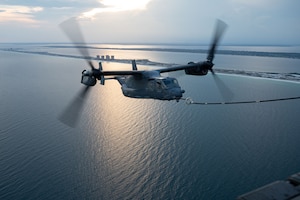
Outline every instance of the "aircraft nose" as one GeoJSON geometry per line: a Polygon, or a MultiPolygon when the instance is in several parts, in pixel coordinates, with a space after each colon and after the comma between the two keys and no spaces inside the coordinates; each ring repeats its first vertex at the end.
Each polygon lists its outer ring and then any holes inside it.
{"type": "Polygon", "coordinates": [[[172,92],[174,96],[178,98],[178,97],[181,98],[183,93],[186,91],[182,90],[180,89],[182,88],[175,88],[177,89],[173,89],[172,92]]]}

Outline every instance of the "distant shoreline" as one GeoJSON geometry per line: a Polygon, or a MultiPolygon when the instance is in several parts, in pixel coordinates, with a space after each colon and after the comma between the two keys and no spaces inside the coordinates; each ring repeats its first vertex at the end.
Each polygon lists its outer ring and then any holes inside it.
{"type": "MultiPolygon", "coordinates": [[[[267,57],[269,57],[288,58],[293,59],[300,59],[300,53],[292,52],[270,52],[254,51],[228,50],[217,50],[216,54],[227,55],[250,56],[267,57]]],[[[111,47],[100,47],[86,46],[82,46],[78,45],[80,46],[75,46],[77,48],[99,49],[110,50],[121,50],[128,51],[126,50],[137,51],[147,51],[166,52],[187,53],[201,53],[206,54],[208,50],[198,49],[192,49],[172,48],[129,48],[121,47],[123,48],[111,47]]],[[[74,48],[74,46],[57,45],[46,46],[52,48],[74,48]]]]}
{"type": "MultiPolygon", "coordinates": [[[[296,82],[300,82],[300,73],[282,73],[262,72],[246,71],[242,70],[224,69],[215,69],[214,71],[221,74],[236,75],[248,76],[253,77],[264,78],[280,80],[286,80],[296,82]]],[[[101,59],[94,57],[87,57],[75,55],[60,54],[56,53],[43,52],[33,51],[29,51],[21,49],[14,49],[11,48],[7,49],[0,49],[0,50],[9,52],[22,53],[40,55],[48,56],[63,57],[81,59],[87,59],[100,61],[109,62],[115,62],[120,63],[129,64],[133,61],[130,59],[101,59]]],[[[137,58],[136,63],[140,65],[154,66],[161,67],[170,67],[178,64],[164,63],[163,63],[151,61],[147,59],[138,59],[137,58]]]]}

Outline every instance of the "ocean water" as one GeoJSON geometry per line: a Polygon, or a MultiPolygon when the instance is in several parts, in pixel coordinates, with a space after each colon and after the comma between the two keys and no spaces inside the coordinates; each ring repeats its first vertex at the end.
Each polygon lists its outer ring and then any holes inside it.
{"type": "MultiPolygon", "coordinates": [[[[203,106],[197,105],[187,105],[183,102],[134,99],[123,97],[119,84],[115,81],[106,81],[105,87],[98,84],[93,88],[87,100],[77,127],[73,129],[61,123],[57,118],[82,87],[80,83],[81,71],[87,67],[83,60],[78,59],[0,51],[0,193],[0,199],[234,199],[239,195],[273,181],[286,178],[290,175],[300,171],[299,131],[300,101],[296,100],[256,104],[203,106]]],[[[300,87],[299,83],[241,76],[232,76],[219,74],[219,78],[229,87],[234,94],[231,101],[258,100],[299,96],[300,87]]],[[[296,59],[227,55],[216,55],[215,68],[240,69],[258,71],[291,72],[300,72],[300,60],[296,59]]],[[[114,55],[118,58],[141,59],[149,59],[153,61],[179,64],[206,59],[204,54],[110,50],[97,50],[93,49],[91,55],[105,54],[114,55]]],[[[203,77],[179,75],[178,80],[182,88],[186,90],[185,97],[192,97],[195,101],[216,102],[224,100],[210,74],[203,77]]],[[[73,49],[50,48],[34,45],[26,48],[42,51],[75,54],[79,54],[73,49]]],[[[130,69],[131,65],[103,62],[104,69],[126,68],[130,69]]]]}

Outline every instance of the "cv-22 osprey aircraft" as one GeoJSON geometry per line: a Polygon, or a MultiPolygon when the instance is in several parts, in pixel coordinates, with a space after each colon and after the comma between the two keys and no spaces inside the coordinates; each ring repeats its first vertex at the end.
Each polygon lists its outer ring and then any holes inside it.
{"type": "MultiPolygon", "coordinates": [[[[215,77],[215,74],[213,68],[213,61],[217,46],[227,26],[223,21],[217,19],[214,36],[205,61],[199,62],[189,62],[188,64],[151,70],[138,70],[136,63],[133,59],[132,64],[132,70],[124,71],[107,71],[103,70],[101,62],[99,63],[99,67],[96,68],[92,62],[88,52],[88,48],[86,46],[79,26],[76,19],[72,18],[60,24],[61,28],[74,44],[82,55],[86,60],[90,68],[89,70],[83,70],[81,76],[81,83],[87,86],[80,92],[79,97],[83,100],[91,87],[95,86],[98,79],[101,85],[105,85],[105,80],[116,80],[120,83],[122,91],[125,97],[164,100],[174,100],[179,101],[183,96],[184,91],[180,86],[176,78],[160,75],[163,73],[178,71],[183,70],[186,75],[191,75],[202,76],[207,75],[209,70],[215,77]],[[79,43],[83,44],[80,47],[75,45],[79,43]]],[[[77,106],[71,105],[69,109],[79,109],[78,100],[77,103],[73,102],[77,106]]]]}

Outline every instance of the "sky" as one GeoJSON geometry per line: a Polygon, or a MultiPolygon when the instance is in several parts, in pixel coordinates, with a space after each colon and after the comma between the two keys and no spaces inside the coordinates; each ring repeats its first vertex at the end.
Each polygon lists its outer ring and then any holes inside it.
{"type": "Polygon", "coordinates": [[[19,42],[70,42],[59,27],[60,23],[72,17],[76,17],[81,27],[86,43],[137,43],[141,44],[160,43],[169,43],[180,44],[184,43],[195,44],[210,44],[216,19],[220,19],[228,24],[228,28],[223,39],[222,44],[251,45],[300,45],[300,0],[294,0],[172,0],[51,0],[0,0],[0,43],[19,42]]]}

